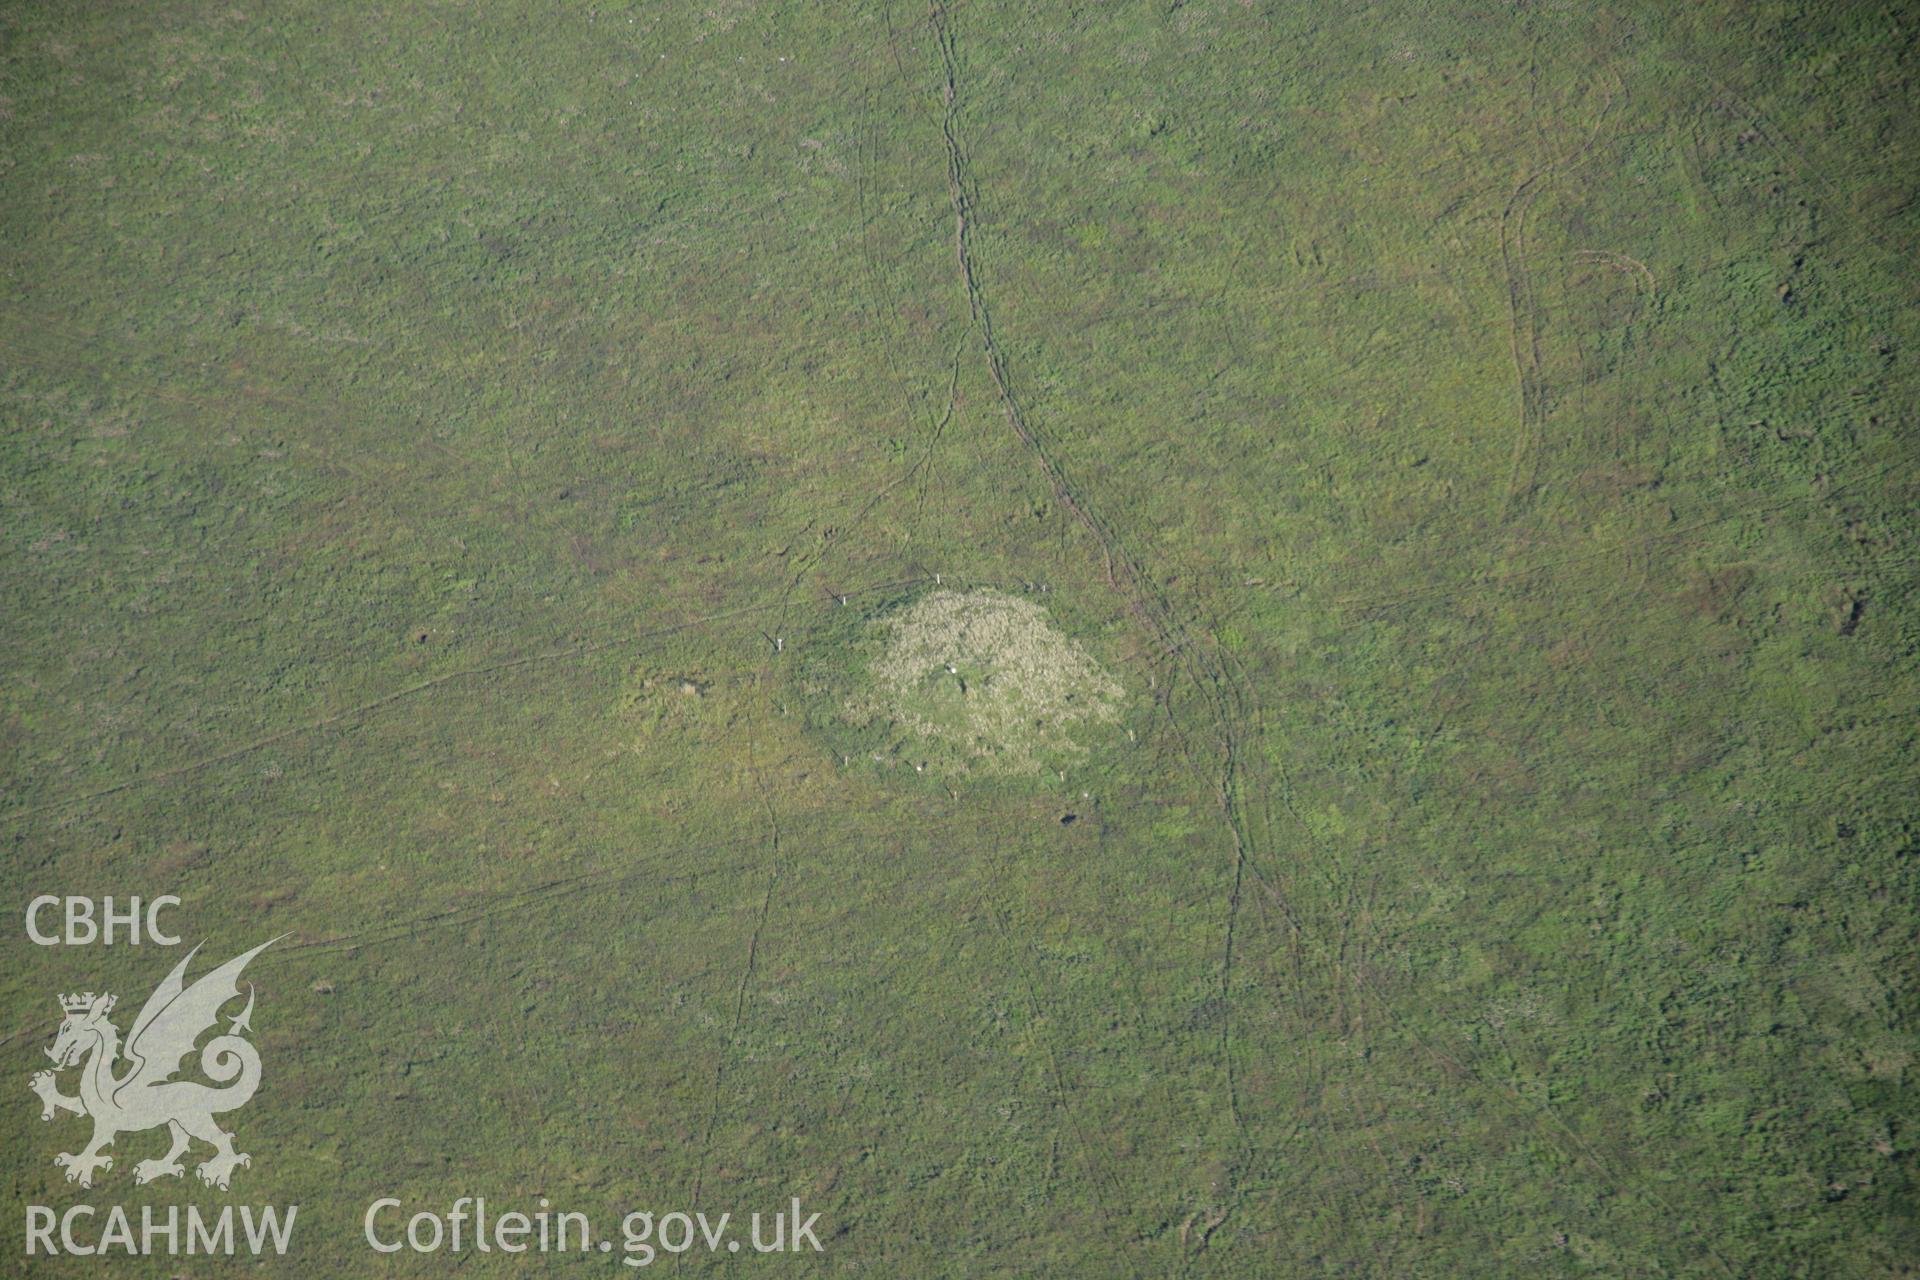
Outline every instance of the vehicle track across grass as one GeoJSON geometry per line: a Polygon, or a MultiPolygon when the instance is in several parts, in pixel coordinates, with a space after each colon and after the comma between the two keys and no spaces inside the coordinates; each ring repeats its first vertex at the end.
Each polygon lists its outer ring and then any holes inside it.
{"type": "Polygon", "coordinates": [[[1199,734],[1216,759],[1198,760],[1195,738],[1178,720],[1171,680],[1160,692],[1160,704],[1190,765],[1210,789],[1233,846],[1219,977],[1220,1059],[1232,1125],[1241,1148],[1228,1173],[1233,1185],[1247,1175],[1254,1151],[1234,1066],[1231,1006],[1241,912],[1249,874],[1259,877],[1280,904],[1296,954],[1305,941],[1296,913],[1284,893],[1258,870],[1259,853],[1247,801],[1249,791],[1260,792],[1243,727],[1256,718],[1238,675],[1212,633],[1183,624],[1170,601],[1107,518],[1099,514],[1067,473],[1055,445],[1029,416],[1017,393],[996,330],[973,249],[975,189],[958,122],[960,106],[959,57],[953,25],[943,0],[934,0],[927,16],[940,61],[941,121],[956,268],[985,364],[1007,424],[1037,462],[1058,503],[1089,533],[1103,560],[1106,584],[1200,698],[1206,724],[1199,734]]]}

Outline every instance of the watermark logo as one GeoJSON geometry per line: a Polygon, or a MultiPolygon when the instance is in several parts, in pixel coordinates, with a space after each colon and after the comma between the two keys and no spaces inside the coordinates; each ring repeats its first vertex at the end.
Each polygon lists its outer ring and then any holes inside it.
{"type": "Polygon", "coordinates": [[[234,1136],[214,1118],[237,1110],[253,1098],[262,1076],[259,1052],[245,1037],[254,1008],[253,988],[248,983],[245,1008],[199,1051],[198,1068],[214,1085],[176,1078],[203,1033],[218,1026],[222,1008],[241,995],[239,979],[248,962],[278,939],[271,939],[187,984],[183,977],[199,946],[178,963],[144,1003],[124,1042],[111,1017],[117,997],[89,992],[59,997],[65,1018],[47,1054],[57,1067],[34,1074],[30,1085],[41,1101],[43,1122],[67,1111],[94,1120],[93,1138],[80,1153],[61,1152],[53,1162],[66,1169],[66,1181],[90,1188],[96,1171],[112,1169],[113,1158],[103,1153],[122,1134],[166,1126],[172,1145],[162,1158],[141,1160],[133,1167],[136,1184],[185,1174],[181,1159],[197,1141],[214,1147],[214,1154],[196,1167],[201,1182],[226,1191],[236,1167],[251,1165],[251,1156],[234,1149],[234,1136]],[[60,1093],[57,1072],[78,1067],[77,1095],[60,1093]]]}

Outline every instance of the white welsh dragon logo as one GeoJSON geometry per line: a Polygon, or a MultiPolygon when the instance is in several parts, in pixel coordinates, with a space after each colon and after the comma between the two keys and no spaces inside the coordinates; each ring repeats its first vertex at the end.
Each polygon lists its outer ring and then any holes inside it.
{"type": "Polygon", "coordinates": [[[214,1146],[215,1154],[196,1168],[206,1184],[227,1190],[234,1168],[252,1163],[213,1118],[248,1103],[262,1076],[258,1052],[241,1034],[249,1029],[254,1000],[250,983],[245,1009],[232,1019],[227,1033],[211,1038],[200,1052],[200,1070],[223,1088],[173,1078],[201,1035],[217,1024],[221,1007],[239,996],[238,979],[245,966],[276,938],[231,960],[187,986],[182,977],[198,946],[161,982],[140,1011],[125,1044],[126,1071],[114,1072],[122,1051],[119,1030],[107,1019],[117,1000],[114,995],[89,993],[60,997],[65,1017],[48,1055],[60,1070],[81,1065],[78,1097],[59,1093],[54,1070],[35,1073],[30,1084],[43,1103],[42,1120],[51,1120],[58,1110],[92,1117],[95,1131],[83,1153],[60,1153],[53,1162],[67,1170],[66,1180],[89,1188],[96,1169],[112,1169],[112,1157],[101,1154],[119,1134],[167,1125],[173,1143],[163,1158],[142,1160],[135,1167],[136,1184],[185,1173],[180,1160],[194,1138],[214,1146]]]}

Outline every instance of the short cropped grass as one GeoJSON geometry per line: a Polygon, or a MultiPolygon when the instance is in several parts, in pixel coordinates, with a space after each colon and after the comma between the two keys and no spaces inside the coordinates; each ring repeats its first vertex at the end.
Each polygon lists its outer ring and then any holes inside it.
{"type": "MultiPolygon", "coordinates": [[[[172,963],[161,948],[36,948],[16,928],[32,894],[180,894],[177,925],[216,956],[289,932],[257,965],[261,1094],[230,1122],[253,1157],[232,1198],[302,1206],[289,1275],[441,1275],[454,1259],[370,1253],[358,1217],[378,1195],[624,1209],[820,1210],[826,1254],[760,1269],[899,1276],[1901,1276],[1920,1254],[1915,1205],[1916,350],[1912,14],[1877,4],[1023,4],[45,3],[0,10],[0,824],[6,843],[4,1166],[13,1197],[0,1272],[93,1275],[92,1260],[20,1257],[24,1204],[212,1202],[197,1184],[133,1188],[136,1136],[91,1192],[58,1178],[82,1122],[41,1123],[28,1087],[67,990],[115,990],[130,1009],[172,963]]],[[[250,1260],[116,1262],[126,1276],[257,1274],[250,1260]]],[[[467,1253],[464,1275],[545,1274],[535,1262],[467,1253]]],[[[739,1268],[692,1253],[670,1270],[739,1268]]]]}

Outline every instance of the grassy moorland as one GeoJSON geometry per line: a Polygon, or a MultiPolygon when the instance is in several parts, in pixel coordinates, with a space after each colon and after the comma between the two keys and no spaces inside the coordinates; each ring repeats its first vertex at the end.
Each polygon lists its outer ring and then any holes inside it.
{"type": "MultiPolygon", "coordinates": [[[[369,1252],[359,1215],[377,1195],[582,1209],[819,1210],[825,1254],[784,1260],[684,1254],[668,1268],[895,1276],[1906,1276],[1920,1255],[1915,1193],[1916,364],[1914,13],[1876,4],[871,4],[21,3],[0,8],[0,810],[11,921],[34,893],[181,895],[175,921],[215,959],[289,932],[254,968],[266,1084],[232,1124],[255,1159],[228,1192],[129,1177],[164,1139],[130,1134],[90,1192],[52,1167],[83,1122],[42,1123],[27,1087],[68,989],[118,990],[127,1016],[178,954],[1,942],[7,1258],[20,1260],[22,1205],[299,1203],[293,1275],[439,1275],[457,1260],[369,1252]],[[973,751],[960,729],[929,752],[881,711],[889,627],[945,588],[1029,601],[1121,691],[1110,716],[973,751]]],[[[948,726],[992,672],[956,665],[896,695],[948,726]]],[[[466,1275],[627,1274],[618,1259],[467,1256],[466,1275]]],[[[256,1274],[252,1261],[146,1259],[113,1274],[256,1274]]],[[[31,1260],[30,1274],[97,1274],[91,1259],[31,1260]]]]}

